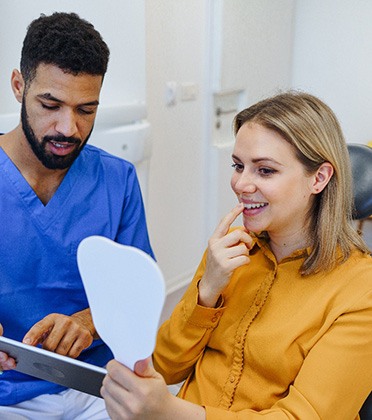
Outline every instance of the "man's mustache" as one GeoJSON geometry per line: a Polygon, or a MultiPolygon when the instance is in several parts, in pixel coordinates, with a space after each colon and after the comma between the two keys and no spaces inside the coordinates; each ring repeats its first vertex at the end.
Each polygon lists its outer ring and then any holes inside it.
{"type": "Polygon", "coordinates": [[[52,142],[62,143],[79,144],[81,143],[80,139],[78,139],[74,137],[56,136],[44,136],[43,141],[43,142],[54,141],[52,142]]]}

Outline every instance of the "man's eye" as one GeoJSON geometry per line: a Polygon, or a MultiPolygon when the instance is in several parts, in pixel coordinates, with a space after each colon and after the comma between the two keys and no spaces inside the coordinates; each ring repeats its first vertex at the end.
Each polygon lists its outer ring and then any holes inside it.
{"type": "Polygon", "coordinates": [[[79,108],[79,112],[82,114],[86,115],[90,115],[94,114],[95,111],[90,109],[89,110],[85,109],[79,108]]]}
{"type": "Polygon", "coordinates": [[[242,164],[234,163],[231,165],[234,169],[234,170],[238,172],[242,172],[244,170],[244,166],[242,164]]]}
{"type": "Polygon", "coordinates": [[[58,108],[58,106],[52,105],[50,105],[44,104],[43,103],[41,104],[44,109],[53,110],[59,109],[58,108]]]}

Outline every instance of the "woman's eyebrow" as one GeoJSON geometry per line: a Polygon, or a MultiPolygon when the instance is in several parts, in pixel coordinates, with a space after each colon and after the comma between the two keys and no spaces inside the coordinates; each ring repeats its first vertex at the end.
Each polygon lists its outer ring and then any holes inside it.
{"type": "MultiPolygon", "coordinates": [[[[283,166],[283,165],[274,159],[269,157],[262,157],[258,158],[255,158],[251,159],[252,164],[253,163],[268,162],[275,163],[275,164],[283,166]]],[[[233,159],[237,161],[241,162],[241,159],[235,155],[233,153],[232,158],[233,159]]]]}
{"type": "Polygon", "coordinates": [[[266,157],[260,157],[262,158],[258,158],[252,159],[252,163],[267,162],[269,162],[274,163],[278,165],[283,165],[276,160],[272,158],[266,157]]]}

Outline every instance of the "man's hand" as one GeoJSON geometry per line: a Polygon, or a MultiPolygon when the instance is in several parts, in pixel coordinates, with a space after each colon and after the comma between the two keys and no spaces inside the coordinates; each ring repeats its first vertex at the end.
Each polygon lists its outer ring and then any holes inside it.
{"type": "Polygon", "coordinates": [[[89,308],[69,316],[54,313],[47,316],[33,326],[26,334],[23,339],[23,343],[35,346],[41,344],[44,349],[74,358],[78,357],[83,350],[91,345],[94,339],[98,338],[92,320],[89,308]]]}
{"type": "MultiPolygon", "coordinates": [[[[16,366],[16,362],[13,358],[9,357],[6,353],[2,352],[0,352],[0,372],[1,374],[3,370],[7,370],[14,369],[16,366]]],[[[1,324],[0,325],[0,335],[3,335],[3,328],[1,324]]]]}

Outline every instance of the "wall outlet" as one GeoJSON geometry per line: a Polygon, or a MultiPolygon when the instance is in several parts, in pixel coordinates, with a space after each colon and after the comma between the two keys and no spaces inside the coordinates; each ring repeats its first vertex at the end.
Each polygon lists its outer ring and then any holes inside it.
{"type": "Polygon", "coordinates": [[[198,85],[195,83],[182,83],[180,87],[180,97],[181,101],[189,101],[196,100],[198,95],[198,85]]]}

